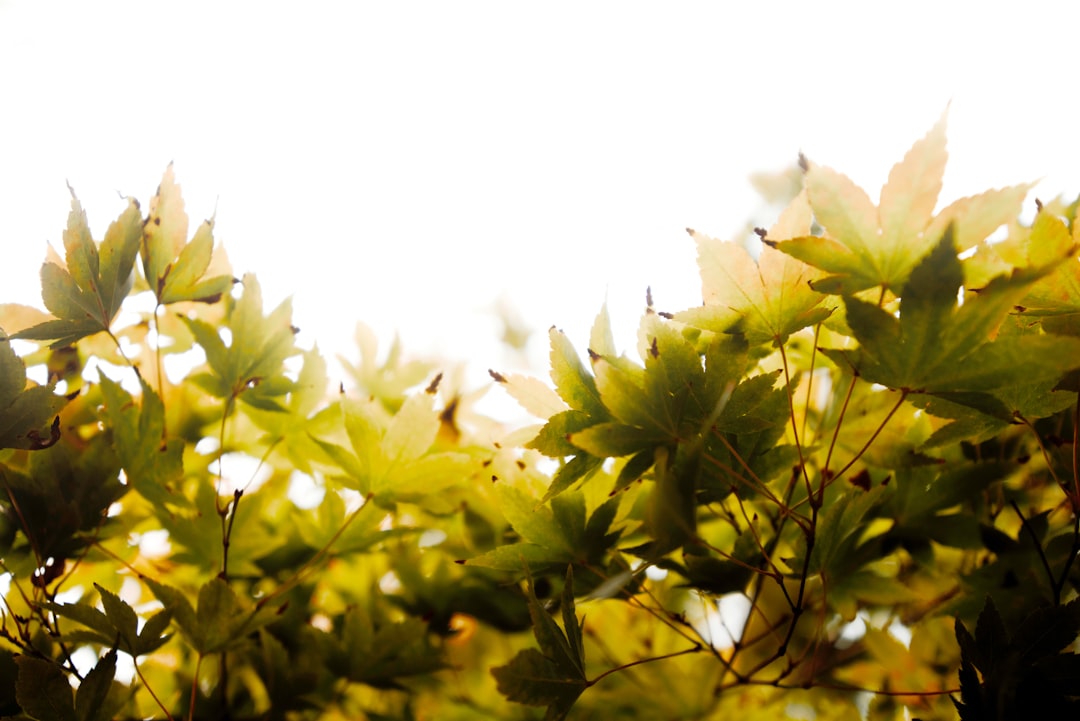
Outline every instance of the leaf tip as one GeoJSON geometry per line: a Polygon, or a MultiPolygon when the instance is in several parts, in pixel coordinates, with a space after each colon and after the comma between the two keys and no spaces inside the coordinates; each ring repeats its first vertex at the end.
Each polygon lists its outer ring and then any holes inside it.
{"type": "Polygon", "coordinates": [[[443,377],[443,373],[439,372],[433,379],[425,389],[425,393],[432,395],[436,393],[439,385],[443,377]]]}

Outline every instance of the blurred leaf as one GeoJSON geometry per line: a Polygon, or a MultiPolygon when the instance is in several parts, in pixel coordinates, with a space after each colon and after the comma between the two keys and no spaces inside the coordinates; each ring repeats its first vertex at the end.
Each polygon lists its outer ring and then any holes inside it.
{"type": "Polygon", "coordinates": [[[186,499],[177,492],[177,485],[183,475],[183,442],[179,439],[166,439],[165,434],[165,409],[160,397],[145,381],[140,378],[142,389],[141,408],[134,398],[118,384],[99,371],[101,391],[104,399],[103,414],[112,430],[111,439],[131,487],[152,503],[160,505],[167,503],[186,505],[186,499]]]}
{"type": "Polygon", "coordinates": [[[279,399],[295,389],[295,383],[284,375],[283,361],[299,352],[294,345],[295,328],[291,324],[291,302],[285,301],[264,317],[261,290],[255,275],[247,274],[243,280],[243,292],[238,300],[230,300],[227,321],[230,338],[228,346],[216,328],[205,321],[184,316],[183,319],[205,352],[211,372],[194,375],[191,379],[212,395],[231,403],[237,400],[260,409],[277,411],[284,410],[279,399]]]}

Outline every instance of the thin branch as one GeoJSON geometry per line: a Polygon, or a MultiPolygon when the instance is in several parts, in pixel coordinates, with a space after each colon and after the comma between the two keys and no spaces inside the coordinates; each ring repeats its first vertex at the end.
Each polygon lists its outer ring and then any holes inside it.
{"type": "Polygon", "coordinates": [[[623,671],[635,666],[655,662],[693,653],[698,653],[705,649],[701,644],[696,644],[693,647],[679,651],[626,663],[622,665],[608,670],[602,673],[593,679],[586,681],[586,686],[589,687],[593,686],[604,678],[617,672],[623,671]]]}
{"type": "Polygon", "coordinates": [[[833,453],[838,439],[841,426],[846,415],[856,382],[858,377],[853,375],[840,410],[830,443],[822,473],[823,476],[827,475],[833,453]]]}
{"type": "Polygon", "coordinates": [[[899,398],[896,403],[886,416],[878,427],[859,451],[844,467],[827,481],[831,483],[838,479],[858,461],[869,448],[884,429],[888,423],[904,402],[908,394],[908,390],[901,390],[899,398]]]}
{"type": "Polygon", "coordinates": [[[143,686],[149,693],[155,702],[165,715],[167,721],[174,721],[169,711],[159,698],[145,678],[137,662],[137,658],[133,656],[132,658],[135,671],[143,686]]]}
{"type": "Polygon", "coordinates": [[[1037,551],[1038,555],[1045,570],[1052,589],[1054,594],[1054,600],[1055,606],[1060,605],[1060,593],[1061,589],[1058,586],[1057,581],[1042,547],[1041,543],[1039,539],[1023,514],[1015,500],[1010,499],[1009,504],[1020,519],[1023,529],[1027,531],[1037,551]]]}
{"type": "Polygon", "coordinates": [[[800,440],[794,404],[794,394],[791,387],[791,378],[784,344],[780,343],[778,346],[782,362],[790,417],[792,433],[799,459],[799,466],[807,488],[807,494],[812,497],[813,493],[806,465],[803,448],[800,440]]]}

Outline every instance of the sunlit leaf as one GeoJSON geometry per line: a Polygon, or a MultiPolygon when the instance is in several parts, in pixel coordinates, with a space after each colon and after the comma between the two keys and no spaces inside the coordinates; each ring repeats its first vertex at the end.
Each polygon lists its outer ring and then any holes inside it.
{"type": "Polygon", "coordinates": [[[229,275],[220,275],[203,279],[210,267],[214,247],[212,218],[199,226],[189,244],[187,241],[188,220],[179,186],[175,181],[171,163],[166,170],[156,194],[151,200],[141,239],[143,272],[159,303],[168,304],[183,301],[217,302],[232,286],[233,278],[229,275]]]}
{"type": "Polygon", "coordinates": [[[41,267],[42,297],[46,307],[56,318],[20,331],[11,337],[33,340],[52,340],[51,348],[61,347],[101,331],[108,331],[123,301],[131,291],[134,277],[134,264],[139,247],[142,219],[138,204],[130,198],[124,212],[109,227],[99,247],[91,237],[85,213],[72,191],[72,209],[64,235],[66,263],[48,261],[41,267]]]}

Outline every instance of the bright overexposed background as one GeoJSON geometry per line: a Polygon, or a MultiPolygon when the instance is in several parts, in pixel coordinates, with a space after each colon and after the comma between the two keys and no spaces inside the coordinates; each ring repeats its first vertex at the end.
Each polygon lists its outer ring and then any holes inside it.
{"type": "Polygon", "coordinates": [[[485,369],[543,362],[546,327],[562,326],[582,349],[591,319],[607,299],[621,344],[628,347],[649,285],[659,309],[674,311],[701,302],[692,243],[684,227],[730,238],[763,208],[746,178],[753,171],[782,170],[802,152],[851,176],[875,197],[891,166],[949,108],[950,161],[942,200],[1041,177],[1040,196],[1079,192],[1077,46],[1080,6],[1063,2],[744,2],[740,3],[520,2],[0,2],[0,300],[39,304],[36,276],[48,242],[59,248],[70,201],[65,180],[78,192],[98,238],[130,195],[147,202],[171,160],[194,223],[213,214],[237,274],[255,270],[271,304],[292,295],[302,342],[348,354],[354,321],[363,319],[385,339],[400,330],[406,349],[473,361],[473,383],[483,382],[485,369]],[[499,346],[498,305],[515,310],[536,333],[527,358],[515,358],[499,346]]]}

